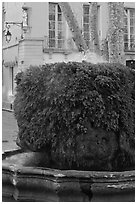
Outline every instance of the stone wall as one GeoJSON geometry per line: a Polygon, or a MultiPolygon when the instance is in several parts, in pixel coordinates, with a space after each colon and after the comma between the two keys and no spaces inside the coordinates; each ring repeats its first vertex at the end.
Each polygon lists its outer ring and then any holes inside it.
{"type": "Polygon", "coordinates": [[[41,38],[33,38],[27,39],[27,38],[25,39],[21,41],[20,40],[19,46],[18,65],[18,70],[23,70],[27,69],[30,65],[41,65],[43,62],[43,39],[41,38]]]}

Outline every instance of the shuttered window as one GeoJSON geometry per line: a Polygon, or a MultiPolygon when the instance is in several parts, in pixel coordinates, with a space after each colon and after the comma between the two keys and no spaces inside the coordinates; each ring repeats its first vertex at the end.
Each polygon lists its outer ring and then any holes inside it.
{"type": "Polygon", "coordinates": [[[132,8],[128,9],[125,9],[124,22],[124,45],[125,51],[135,51],[135,9],[131,9],[132,8]]]}
{"type": "Polygon", "coordinates": [[[49,3],[49,47],[52,48],[63,48],[64,44],[63,31],[63,19],[62,12],[58,4],[53,3],[49,3]]]}
{"type": "Polygon", "coordinates": [[[83,35],[86,42],[87,46],[89,46],[90,37],[89,26],[89,5],[83,5],[83,35]]]}

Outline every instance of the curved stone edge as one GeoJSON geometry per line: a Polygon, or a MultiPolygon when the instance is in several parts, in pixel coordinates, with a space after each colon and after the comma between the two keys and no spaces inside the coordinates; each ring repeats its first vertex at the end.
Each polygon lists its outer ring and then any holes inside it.
{"type": "MultiPolygon", "coordinates": [[[[94,182],[101,182],[101,178],[102,179],[106,181],[112,182],[128,181],[135,181],[135,172],[134,170],[130,171],[117,172],[99,171],[86,171],[70,170],[66,170],[54,169],[39,167],[26,167],[19,165],[18,166],[16,165],[3,164],[2,166],[3,170],[6,170],[10,172],[15,172],[19,175],[23,174],[26,175],[33,174],[31,175],[38,176],[36,175],[43,176],[52,176],[59,179],[60,178],[67,178],[67,177],[71,178],[75,177],[76,178],[90,179],[92,178],[94,182]]],[[[24,151],[21,149],[16,149],[14,150],[10,151],[5,151],[3,154],[2,158],[3,160],[7,158],[6,157],[12,156],[19,153],[23,153],[24,151]]]]}
{"type": "MultiPolygon", "coordinates": [[[[97,196],[102,194],[106,195],[124,193],[124,195],[132,194],[131,199],[134,202],[135,182],[135,171],[115,172],[99,172],[91,171],[61,170],[45,168],[39,168],[27,167],[12,165],[4,164],[2,167],[3,191],[3,196],[11,197],[13,196],[15,200],[19,200],[26,201],[24,200],[47,201],[83,201],[85,198],[87,202],[92,199],[94,194],[95,201],[97,196]],[[32,192],[33,198],[29,196],[32,192]],[[44,194],[40,194],[43,192],[44,190],[44,194]],[[69,196],[71,191],[71,197],[69,196]]],[[[4,153],[4,158],[22,152],[22,150],[13,150],[10,155],[10,151],[4,153]]]]}
{"type": "Polygon", "coordinates": [[[3,161],[6,157],[14,155],[17,153],[21,153],[24,152],[22,149],[18,148],[17,149],[7,150],[6,149],[3,153],[2,151],[2,159],[3,161]]]}

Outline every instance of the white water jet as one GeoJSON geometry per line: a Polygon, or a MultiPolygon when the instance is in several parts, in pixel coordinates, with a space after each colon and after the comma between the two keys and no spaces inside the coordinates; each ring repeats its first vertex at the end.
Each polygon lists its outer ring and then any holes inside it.
{"type": "Polygon", "coordinates": [[[83,61],[89,62],[95,64],[100,63],[104,63],[108,61],[104,60],[102,56],[98,55],[95,53],[88,50],[89,51],[76,53],[74,54],[73,52],[73,55],[69,57],[68,56],[68,61],[82,62],[83,61]]]}

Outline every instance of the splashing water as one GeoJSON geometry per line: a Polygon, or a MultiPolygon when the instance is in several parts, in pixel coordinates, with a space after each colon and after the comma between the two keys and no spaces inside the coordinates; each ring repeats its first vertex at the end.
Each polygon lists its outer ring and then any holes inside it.
{"type": "Polygon", "coordinates": [[[90,62],[94,64],[108,62],[104,60],[102,56],[100,56],[95,53],[88,50],[88,52],[87,50],[84,54],[84,52],[80,53],[82,52],[76,53],[74,54],[73,52],[73,57],[68,60],[72,61],[80,62],[85,61],[90,62]]]}
{"type": "Polygon", "coordinates": [[[103,57],[97,54],[90,51],[87,51],[84,56],[83,59],[84,60],[88,62],[94,63],[94,64],[106,62],[103,58],[103,57]]]}

